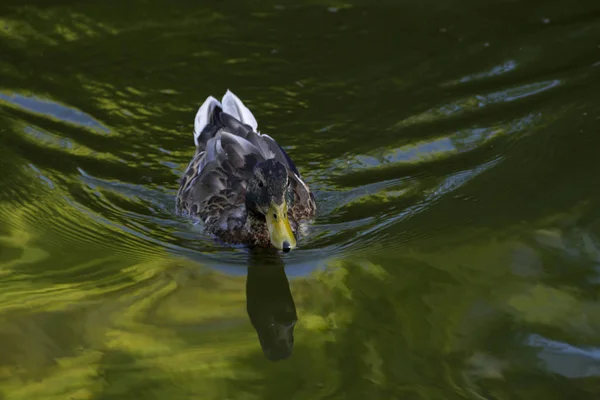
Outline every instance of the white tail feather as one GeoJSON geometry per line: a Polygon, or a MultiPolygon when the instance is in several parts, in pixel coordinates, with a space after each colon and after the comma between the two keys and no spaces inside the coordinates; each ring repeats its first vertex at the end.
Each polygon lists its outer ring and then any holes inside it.
{"type": "Polygon", "coordinates": [[[251,126],[254,131],[257,132],[258,125],[256,120],[252,113],[243,103],[238,97],[229,90],[227,90],[226,94],[222,97],[223,111],[233,116],[243,123],[251,126]]]}
{"type": "Polygon", "coordinates": [[[194,141],[197,147],[198,145],[198,139],[203,129],[209,124],[211,114],[215,107],[216,106],[223,107],[219,101],[213,97],[209,96],[202,105],[199,109],[196,115],[194,122],[194,141]]]}

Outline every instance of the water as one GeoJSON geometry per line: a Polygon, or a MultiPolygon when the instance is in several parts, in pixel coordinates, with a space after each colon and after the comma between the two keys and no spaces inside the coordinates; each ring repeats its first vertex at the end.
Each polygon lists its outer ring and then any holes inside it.
{"type": "Polygon", "coordinates": [[[599,177],[600,7],[597,1],[459,1],[275,2],[113,1],[100,2],[3,0],[0,10],[0,399],[524,399],[597,399],[600,394],[600,204],[599,177]],[[192,131],[194,114],[207,95],[221,96],[229,87],[254,111],[262,131],[274,137],[287,150],[314,191],[320,208],[310,235],[279,261],[223,246],[174,213],[178,180],[193,153],[192,131]],[[260,342],[272,347],[276,336],[288,343],[264,354],[260,342]]]}

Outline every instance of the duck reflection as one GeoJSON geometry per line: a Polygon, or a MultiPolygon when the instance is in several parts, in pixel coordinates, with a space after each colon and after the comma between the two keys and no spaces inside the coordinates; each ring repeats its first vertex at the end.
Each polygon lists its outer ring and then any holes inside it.
{"type": "Polygon", "coordinates": [[[294,329],[297,319],[295,304],[290,289],[283,262],[276,256],[272,254],[258,254],[254,253],[248,266],[248,270],[246,286],[246,298],[247,310],[250,320],[256,331],[264,354],[270,361],[277,361],[285,359],[291,356],[294,342],[294,329]]]}

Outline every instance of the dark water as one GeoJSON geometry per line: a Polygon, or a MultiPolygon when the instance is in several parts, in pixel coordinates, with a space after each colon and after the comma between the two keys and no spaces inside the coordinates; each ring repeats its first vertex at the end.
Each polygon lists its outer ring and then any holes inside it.
{"type": "Polygon", "coordinates": [[[0,399],[599,399],[600,391],[600,5],[599,1],[439,1],[427,0],[339,3],[278,1],[146,1],[3,0],[0,10],[0,399]],[[192,127],[196,109],[209,94],[220,98],[229,87],[253,110],[262,132],[269,133],[287,150],[315,192],[320,211],[309,236],[279,262],[220,245],[173,212],[178,180],[193,153],[192,127]],[[257,331],[266,345],[284,337],[271,351],[272,363],[262,351],[257,331]]]}

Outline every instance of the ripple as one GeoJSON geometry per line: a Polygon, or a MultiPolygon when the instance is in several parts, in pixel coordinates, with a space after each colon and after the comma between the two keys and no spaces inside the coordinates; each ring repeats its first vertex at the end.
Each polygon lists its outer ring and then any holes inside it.
{"type": "Polygon", "coordinates": [[[509,60],[502,64],[495,66],[489,70],[484,72],[476,73],[469,75],[463,77],[456,81],[450,82],[443,86],[448,86],[465,83],[477,80],[480,80],[501,75],[508,73],[517,69],[518,63],[514,60],[509,60]]]}
{"type": "Polygon", "coordinates": [[[79,110],[48,100],[44,100],[34,96],[25,96],[15,93],[8,94],[0,92],[0,98],[14,106],[33,113],[50,117],[62,121],[88,128],[95,132],[109,133],[111,131],[89,115],[79,110]]]}
{"type": "MultiPolygon", "coordinates": [[[[117,179],[98,178],[77,166],[81,184],[68,183],[67,196],[63,198],[76,215],[82,215],[99,226],[111,229],[128,239],[122,242],[120,251],[142,253],[154,245],[176,255],[201,260],[214,267],[221,265],[242,266],[246,264],[247,253],[245,249],[222,245],[201,231],[201,227],[175,217],[173,213],[175,182],[172,188],[160,187],[150,189],[144,185],[121,182],[117,179]]],[[[404,220],[424,211],[445,194],[456,188],[493,164],[485,163],[469,172],[461,172],[450,176],[436,188],[420,187],[414,177],[386,179],[355,187],[347,191],[334,190],[321,178],[317,178],[315,184],[320,211],[316,224],[310,227],[310,235],[301,242],[301,248],[284,258],[289,265],[299,265],[322,259],[323,251],[333,257],[360,253],[374,243],[382,240],[392,246],[384,232],[404,220]],[[414,205],[406,207],[406,201],[413,201],[414,205]]],[[[427,163],[478,148],[483,144],[500,136],[521,130],[532,123],[535,115],[531,114],[520,119],[496,126],[464,129],[447,136],[400,147],[396,149],[380,149],[377,156],[355,155],[342,161],[337,160],[324,170],[326,179],[330,180],[335,176],[352,180],[351,175],[357,172],[368,173],[372,169],[384,168],[395,165],[427,163]]],[[[31,127],[26,127],[26,132],[37,141],[44,141],[67,152],[74,152],[76,148],[72,142],[31,127]]],[[[69,219],[56,224],[64,229],[67,236],[90,243],[106,241],[91,230],[87,232],[69,225],[69,219]]],[[[181,165],[171,161],[157,160],[166,168],[175,173],[181,172],[181,165]]],[[[41,180],[54,184],[51,174],[47,177],[41,168],[33,167],[41,180]]],[[[165,157],[182,157],[157,146],[157,151],[165,157]]],[[[392,245],[398,246],[397,239],[392,245]]]]}
{"type": "Polygon", "coordinates": [[[577,347],[564,342],[549,339],[537,334],[532,334],[525,340],[529,346],[542,349],[537,356],[544,364],[546,368],[556,374],[569,378],[581,378],[596,377],[600,376],[600,348],[596,347],[577,347]]]}
{"type": "Polygon", "coordinates": [[[537,95],[557,87],[565,82],[558,79],[554,79],[521,85],[506,89],[482,95],[474,95],[445,104],[405,119],[397,124],[395,128],[399,128],[417,124],[429,123],[438,120],[446,118],[455,117],[501,103],[507,103],[537,95]]]}
{"type": "MultiPolygon", "coordinates": [[[[346,257],[366,250],[376,242],[381,246],[398,246],[398,241],[385,233],[403,221],[427,210],[432,204],[497,162],[484,162],[480,165],[448,176],[434,186],[424,184],[419,177],[409,175],[386,179],[376,176],[372,171],[405,165],[426,165],[446,158],[457,157],[505,135],[521,131],[535,122],[536,115],[530,114],[524,117],[507,122],[482,128],[476,127],[464,128],[435,139],[419,141],[395,148],[391,146],[374,150],[368,154],[357,154],[331,162],[328,167],[318,163],[311,175],[319,205],[319,214],[314,224],[309,228],[309,236],[301,240],[299,250],[283,257],[287,265],[299,265],[318,264],[325,253],[330,257],[346,257]],[[371,181],[357,186],[357,173],[363,174],[371,181]],[[355,182],[351,187],[335,184],[337,179],[338,183],[355,182]]],[[[55,204],[66,204],[68,217],[60,216],[53,223],[55,230],[63,230],[65,238],[90,245],[102,243],[121,253],[148,255],[164,250],[173,255],[194,259],[217,268],[228,266],[238,268],[246,265],[248,254],[247,250],[222,244],[203,232],[201,227],[174,215],[174,196],[178,180],[173,179],[170,185],[155,185],[151,188],[145,183],[126,182],[116,176],[88,172],[85,165],[78,163],[75,172],[55,178],[55,174],[31,163],[38,178],[61,192],[61,201],[55,204]],[[106,233],[118,240],[106,239],[106,233]],[[86,230],[84,220],[91,226],[86,230]]],[[[168,150],[157,144],[155,153],[147,155],[133,151],[141,161],[137,164],[168,170],[169,176],[180,175],[184,164],[174,160],[186,159],[186,152],[168,150]]],[[[73,141],[29,125],[22,128],[35,144],[59,148],[64,152],[76,154],[88,151],[73,141]]],[[[105,166],[108,159],[103,156],[99,161],[105,166]]]]}

